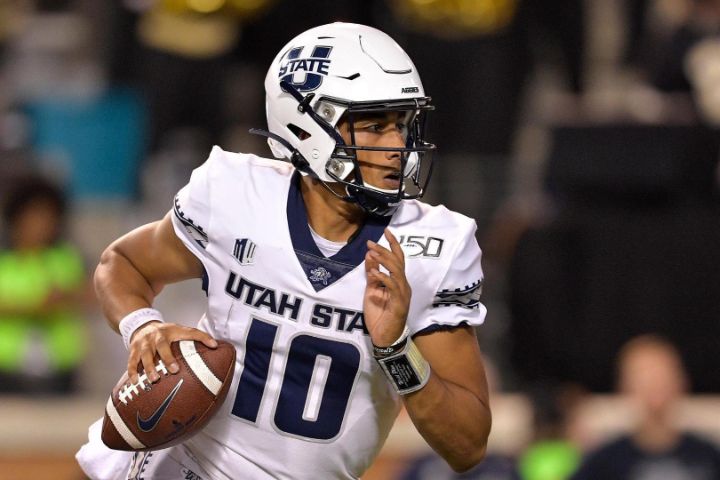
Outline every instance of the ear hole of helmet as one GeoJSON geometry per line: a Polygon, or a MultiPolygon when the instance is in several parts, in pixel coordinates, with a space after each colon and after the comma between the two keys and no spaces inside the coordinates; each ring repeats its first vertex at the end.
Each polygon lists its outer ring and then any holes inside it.
{"type": "Polygon", "coordinates": [[[344,181],[348,175],[354,170],[354,163],[350,160],[343,160],[332,157],[326,164],[326,170],[344,181]]]}
{"type": "Polygon", "coordinates": [[[320,100],[317,103],[314,108],[321,118],[327,122],[331,125],[335,125],[335,120],[337,116],[337,113],[341,113],[343,112],[338,112],[335,106],[328,102],[320,100]]]}
{"type": "Polygon", "coordinates": [[[312,136],[310,133],[301,128],[296,125],[292,124],[288,124],[287,127],[298,139],[302,141],[306,140],[312,136]]]}

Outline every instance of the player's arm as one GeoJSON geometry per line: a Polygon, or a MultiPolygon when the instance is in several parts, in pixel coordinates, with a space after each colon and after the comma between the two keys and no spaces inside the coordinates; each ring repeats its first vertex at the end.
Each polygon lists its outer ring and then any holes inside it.
{"type": "Polygon", "coordinates": [[[453,329],[415,336],[413,340],[430,365],[431,375],[425,387],[403,397],[405,406],[415,426],[428,443],[457,471],[464,471],[479,463],[484,457],[491,426],[491,415],[487,382],[478,343],[473,329],[467,325],[453,329]]]}
{"type": "MultiPolygon", "coordinates": [[[[455,471],[465,471],[480,462],[484,457],[491,424],[491,413],[489,408],[487,383],[482,360],[474,331],[469,327],[458,327],[451,330],[441,331],[415,336],[414,343],[430,366],[430,377],[421,389],[403,396],[405,406],[415,426],[425,439],[448,463],[455,471]]],[[[390,251],[374,242],[367,243],[369,250],[365,258],[367,278],[364,306],[365,321],[374,346],[387,347],[400,337],[406,324],[412,291],[405,275],[405,258],[399,243],[390,231],[386,230],[385,235],[390,245],[390,251]],[[380,265],[386,269],[388,273],[380,272],[380,265]]]]}
{"type": "MultiPolygon", "coordinates": [[[[139,227],[112,243],[103,253],[94,275],[95,290],[106,318],[114,330],[119,331],[119,321],[133,311],[151,306],[154,299],[165,285],[202,276],[203,270],[202,264],[188,249],[175,234],[169,213],[162,220],[139,227]]],[[[155,353],[167,364],[172,372],[178,371],[173,364],[170,343],[180,339],[195,339],[214,348],[215,341],[205,332],[171,323],[149,322],[137,329],[131,339],[127,373],[136,381],[137,365],[141,361],[152,382],[158,378],[153,366],[155,353]]]]}

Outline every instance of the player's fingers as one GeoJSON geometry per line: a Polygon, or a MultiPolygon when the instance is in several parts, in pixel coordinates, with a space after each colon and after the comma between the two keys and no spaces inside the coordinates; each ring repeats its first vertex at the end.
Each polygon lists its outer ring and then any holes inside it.
{"type": "Polygon", "coordinates": [[[163,338],[156,343],[156,348],[161,360],[172,374],[179,372],[179,367],[176,362],[173,354],[171,348],[170,344],[167,340],[163,338]]]}
{"type": "Polygon", "coordinates": [[[403,268],[399,264],[396,259],[392,258],[391,253],[387,251],[386,255],[379,254],[375,252],[372,252],[371,255],[375,256],[381,266],[383,266],[391,277],[396,278],[400,281],[405,281],[405,273],[403,268]]]}
{"type": "Polygon", "coordinates": [[[371,258],[373,258],[389,271],[393,275],[404,275],[404,267],[396,256],[389,250],[373,242],[370,246],[370,252],[371,258]]]}
{"type": "Polygon", "coordinates": [[[389,293],[392,295],[400,293],[399,283],[391,276],[384,273],[376,269],[375,269],[370,272],[370,276],[378,282],[383,284],[386,289],[388,289],[389,293]]]}
{"type": "Polygon", "coordinates": [[[152,382],[156,381],[160,378],[155,369],[155,364],[154,351],[149,348],[144,348],[140,356],[143,367],[148,379],[152,382]]]}
{"type": "Polygon", "coordinates": [[[411,289],[404,275],[399,276],[395,275],[388,275],[377,270],[372,273],[372,277],[375,281],[382,282],[385,287],[389,289],[389,293],[401,301],[405,301],[411,297],[411,289]]]}
{"type": "Polygon", "coordinates": [[[379,271],[380,265],[376,260],[370,257],[368,252],[369,264],[370,265],[366,265],[366,270],[367,286],[373,288],[385,288],[381,278],[377,276],[370,273],[379,271]]]}
{"type": "Polygon", "coordinates": [[[139,350],[136,348],[132,348],[130,352],[128,359],[127,370],[129,380],[133,383],[137,383],[138,379],[138,367],[140,359],[139,354],[139,350]]]}
{"type": "Polygon", "coordinates": [[[189,338],[193,340],[198,341],[204,344],[208,347],[213,349],[217,347],[217,341],[211,336],[207,333],[197,329],[193,328],[188,328],[190,334],[189,338]]]}
{"type": "Polygon", "coordinates": [[[389,243],[391,250],[394,255],[399,261],[404,270],[405,260],[404,253],[397,239],[392,233],[389,228],[385,228],[384,234],[389,243]]]}
{"type": "Polygon", "coordinates": [[[366,273],[368,273],[373,269],[377,269],[379,268],[379,264],[376,259],[372,256],[370,255],[370,251],[368,251],[365,256],[365,267],[366,273]]]}
{"type": "Polygon", "coordinates": [[[402,255],[402,250],[398,247],[401,256],[399,257],[394,253],[381,246],[376,244],[377,248],[373,248],[369,253],[371,257],[377,260],[382,266],[386,268],[392,278],[396,279],[399,285],[403,290],[407,290],[409,287],[405,273],[404,262],[404,258],[402,255]]]}

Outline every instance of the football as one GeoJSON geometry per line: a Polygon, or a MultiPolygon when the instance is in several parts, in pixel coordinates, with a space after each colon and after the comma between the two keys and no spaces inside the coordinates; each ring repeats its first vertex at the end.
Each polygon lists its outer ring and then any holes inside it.
{"type": "Polygon", "coordinates": [[[154,383],[150,383],[145,372],[141,370],[137,383],[131,383],[126,371],[113,389],[106,405],[101,437],[104,444],[114,450],[141,451],[165,448],[183,441],[199,431],[215,413],[225,398],[234,373],[236,351],[232,344],[218,340],[218,346],[213,350],[199,342],[184,340],[171,343],[172,352],[179,369],[178,373],[172,374],[157,356],[155,368],[161,378],[154,383]]]}

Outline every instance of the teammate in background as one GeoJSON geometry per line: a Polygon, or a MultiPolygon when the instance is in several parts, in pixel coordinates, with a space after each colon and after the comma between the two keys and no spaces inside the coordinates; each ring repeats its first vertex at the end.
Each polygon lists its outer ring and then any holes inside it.
{"type": "Polygon", "coordinates": [[[679,352],[670,342],[653,335],[644,335],[631,340],[621,349],[618,359],[618,367],[620,392],[628,397],[638,409],[639,418],[631,433],[610,442],[589,454],[572,480],[651,480],[655,479],[674,480],[714,480],[720,478],[720,453],[714,445],[691,434],[682,432],[675,423],[676,406],[686,392],[688,381],[679,352]]]}
{"type": "Polygon", "coordinates": [[[99,422],[90,427],[90,441],[78,454],[79,463],[91,478],[127,478],[127,471],[143,471],[142,478],[287,478],[358,478],[369,467],[385,440],[403,402],[423,438],[457,471],[467,470],[484,458],[491,421],[484,368],[473,328],[483,322],[486,310],[479,300],[483,276],[473,220],[450,211],[418,202],[429,177],[431,146],[421,138],[423,118],[431,106],[412,61],[390,37],[375,29],[361,25],[337,23],[314,28],[293,39],[275,58],[265,80],[268,131],[254,131],[268,137],[272,153],[283,162],[215,149],[175,198],[173,210],[160,221],[136,229],[112,244],[104,253],[95,275],[96,288],[107,318],[129,346],[128,372],[136,378],[138,361],[151,373],[156,353],[173,370],[170,342],[192,338],[212,347],[216,337],[236,344],[239,364],[227,400],[205,429],[183,444],[151,454],[114,454],[111,466],[99,438],[99,422]],[[208,310],[195,329],[166,322],[151,306],[154,298],[167,283],[203,277],[208,310]]]}

